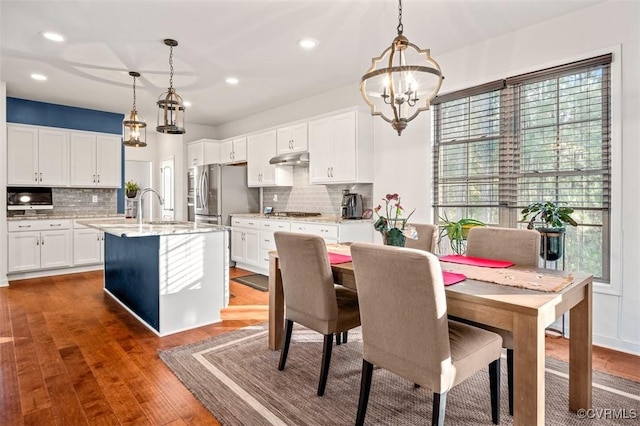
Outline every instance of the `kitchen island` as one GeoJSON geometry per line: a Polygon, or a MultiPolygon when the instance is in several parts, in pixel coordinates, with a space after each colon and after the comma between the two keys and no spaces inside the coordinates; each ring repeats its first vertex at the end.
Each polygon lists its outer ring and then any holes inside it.
{"type": "Polygon", "coordinates": [[[87,219],[79,222],[83,225],[98,229],[105,233],[104,262],[104,291],[158,335],[163,336],[221,321],[220,310],[228,305],[229,295],[229,245],[228,228],[223,226],[173,221],[150,221],[140,224],[134,219],[118,219],[96,220],[87,219]]]}

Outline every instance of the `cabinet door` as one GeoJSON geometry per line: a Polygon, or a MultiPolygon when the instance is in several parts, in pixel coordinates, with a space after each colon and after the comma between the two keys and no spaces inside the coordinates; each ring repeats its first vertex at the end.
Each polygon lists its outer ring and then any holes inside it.
{"type": "Polygon", "coordinates": [[[220,143],[220,160],[221,164],[228,164],[233,162],[233,140],[227,140],[220,143]]]}
{"type": "Polygon", "coordinates": [[[38,132],[37,128],[7,125],[7,146],[8,144],[7,158],[8,184],[13,185],[26,185],[30,186],[38,184],[38,132]]]}
{"type": "Polygon", "coordinates": [[[233,162],[242,162],[247,161],[247,137],[240,137],[242,138],[237,138],[233,140],[233,162]]]}
{"type": "Polygon", "coordinates": [[[260,266],[260,247],[259,230],[255,229],[244,229],[245,255],[245,262],[249,265],[256,266],[260,266]]]}
{"type": "Polygon", "coordinates": [[[268,186],[277,184],[276,174],[278,166],[269,163],[270,159],[277,155],[277,148],[276,131],[272,130],[262,134],[261,143],[262,174],[261,179],[261,186],[268,186]]]}
{"type": "Polygon", "coordinates": [[[65,186],[69,185],[69,133],[66,131],[51,129],[40,129],[38,133],[38,152],[39,184],[51,186],[65,186]]]}
{"type": "Polygon", "coordinates": [[[308,150],[308,127],[306,122],[297,124],[291,127],[292,149],[293,152],[304,152],[308,150]]]}
{"type": "Polygon", "coordinates": [[[245,255],[244,232],[244,228],[232,228],[231,233],[231,260],[238,262],[245,262],[245,255]]]}
{"type": "Polygon", "coordinates": [[[53,268],[70,266],[71,262],[71,230],[61,230],[59,231],[43,231],[40,235],[40,248],[41,252],[40,263],[40,268],[53,268]]]}
{"type": "Polygon", "coordinates": [[[8,272],[15,272],[33,270],[40,268],[40,232],[8,232],[8,272]]]}
{"type": "Polygon", "coordinates": [[[121,175],[122,163],[121,158],[122,146],[120,136],[101,135],[97,135],[96,140],[96,149],[97,153],[96,162],[96,185],[100,187],[121,187],[121,175]]]}
{"type": "Polygon", "coordinates": [[[102,242],[101,237],[101,232],[97,230],[89,228],[82,228],[73,230],[73,264],[78,265],[95,264],[101,262],[101,251],[102,242]]]}
{"type": "Polygon", "coordinates": [[[70,133],[70,184],[73,186],[91,187],[97,185],[96,170],[96,161],[97,157],[95,135],[84,133],[70,133]]]}
{"type": "Polygon", "coordinates": [[[249,136],[247,140],[247,176],[248,186],[261,186],[262,166],[261,144],[262,138],[260,134],[249,136]]]}
{"type": "Polygon", "coordinates": [[[221,161],[221,156],[220,147],[219,143],[212,141],[204,142],[204,164],[219,164],[221,161]]]}
{"type": "Polygon", "coordinates": [[[188,167],[196,166],[204,164],[204,145],[201,141],[197,143],[192,143],[187,146],[187,163],[188,167]]]}
{"type": "Polygon", "coordinates": [[[330,118],[323,119],[309,122],[308,132],[309,138],[309,150],[310,160],[309,167],[310,183],[322,183],[331,182],[330,173],[332,150],[331,145],[330,118]]]}
{"type": "Polygon", "coordinates": [[[355,112],[350,112],[338,115],[332,118],[331,129],[332,162],[330,172],[330,177],[333,182],[352,182],[356,180],[356,119],[355,112]]]}
{"type": "Polygon", "coordinates": [[[290,127],[285,127],[277,129],[277,151],[278,155],[285,154],[291,152],[293,148],[292,143],[293,145],[292,132],[292,127],[288,126],[290,127]]]}

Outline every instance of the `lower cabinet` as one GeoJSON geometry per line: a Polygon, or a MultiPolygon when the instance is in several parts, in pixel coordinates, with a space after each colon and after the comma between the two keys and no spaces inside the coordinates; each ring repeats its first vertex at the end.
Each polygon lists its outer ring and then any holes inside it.
{"type": "Polygon", "coordinates": [[[74,225],[73,238],[73,265],[75,266],[95,264],[104,262],[104,233],[96,229],[80,226],[82,225],[74,225]]]}
{"type": "Polygon", "coordinates": [[[8,228],[8,273],[17,272],[67,267],[72,265],[72,239],[71,222],[67,220],[38,220],[36,221],[26,221],[10,222],[8,228]]]}
{"type": "Polygon", "coordinates": [[[238,266],[244,269],[255,270],[251,268],[259,267],[260,261],[259,219],[232,218],[231,243],[231,259],[236,262],[238,266]]]}

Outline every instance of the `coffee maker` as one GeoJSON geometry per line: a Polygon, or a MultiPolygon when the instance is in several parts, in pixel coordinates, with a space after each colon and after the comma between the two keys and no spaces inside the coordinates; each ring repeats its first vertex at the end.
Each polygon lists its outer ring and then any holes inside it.
{"type": "Polygon", "coordinates": [[[343,195],[341,207],[341,217],[344,219],[361,219],[362,217],[363,210],[362,195],[354,193],[350,193],[348,189],[343,190],[343,195]]]}

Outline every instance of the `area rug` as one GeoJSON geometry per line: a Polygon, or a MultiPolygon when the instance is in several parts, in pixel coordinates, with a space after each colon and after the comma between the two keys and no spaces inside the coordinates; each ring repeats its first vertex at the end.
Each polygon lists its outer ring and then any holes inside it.
{"type": "MultiPolygon", "coordinates": [[[[160,352],[160,357],[184,384],[223,425],[354,425],[356,415],[361,371],[361,337],[358,329],[349,332],[349,343],[334,347],[325,397],[316,396],[322,349],[322,335],[300,327],[295,328],[285,371],[276,370],[280,351],[270,351],[267,346],[267,332],[265,324],[238,330],[192,344],[160,352]]],[[[568,411],[568,396],[567,363],[547,358],[546,387],[546,425],[633,425],[640,414],[640,384],[594,371],[593,404],[594,410],[588,414],[596,419],[585,419],[568,411]],[[605,410],[610,410],[607,418],[605,410]]],[[[381,369],[375,369],[366,420],[366,425],[408,425],[429,424],[431,417],[432,395],[428,390],[416,388],[408,381],[381,369]]],[[[445,423],[449,425],[491,425],[488,373],[485,369],[448,392],[445,423]]],[[[506,361],[502,362],[501,425],[512,425],[512,418],[508,414],[506,378],[506,361]]]]}
{"type": "Polygon", "coordinates": [[[268,276],[263,275],[259,274],[255,274],[253,275],[249,275],[241,277],[232,278],[232,280],[237,282],[265,292],[268,291],[268,276]]]}

